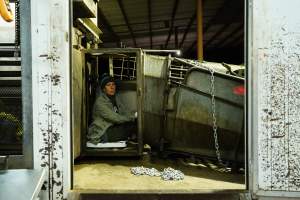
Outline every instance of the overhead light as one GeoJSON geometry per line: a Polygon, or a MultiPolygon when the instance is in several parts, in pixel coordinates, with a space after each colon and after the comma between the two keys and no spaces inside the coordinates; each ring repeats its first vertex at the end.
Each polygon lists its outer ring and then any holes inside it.
{"type": "Polygon", "coordinates": [[[151,49],[143,49],[143,51],[147,53],[147,52],[151,53],[149,52],[156,53],[173,53],[177,55],[178,56],[182,55],[181,54],[181,50],[177,49],[169,50],[165,50],[151,49]]]}

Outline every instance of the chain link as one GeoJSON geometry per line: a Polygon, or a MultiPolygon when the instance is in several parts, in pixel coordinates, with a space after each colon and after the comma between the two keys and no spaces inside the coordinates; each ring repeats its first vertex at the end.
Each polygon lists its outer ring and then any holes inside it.
{"type": "Polygon", "coordinates": [[[202,65],[201,66],[201,61],[196,61],[184,59],[184,61],[198,67],[205,68],[211,73],[210,81],[210,85],[211,89],[210,92],[211,96],[211,100],[212,120],[212,125],[214,140],[215,150],[216,156],[218,161],[221,166],[226,166],[223,162],[221,158],[221,156],[218,139],[218,130],[216,113],[216,109],[215,92],[215,79],[214,72],[215,72],[212,68],[202,65]]]}
{"type": "Polygon", "coordinates": [[[19,0],[15,0],[15,48],[14,55],[15,57],[19,57],[20,56],[19,53],[20,35],[19,27],[20,23],[19,6],[19,0]]]}
{"type": "Polygon", "coordinates": [[[170,167],[164,168],[163,171],[158,171],[157,169],[153,168],[149,168],[141,166],[139,167],[133,167],[130,169],[132,174],[137,175],[135,176],[147,175],[153,177],[161,177],[161,179],[165,181],[174,180],[178,181],[179,180],[183,180],[184,178],[184,173],[179,170],[176,170],[170,167]]]}
{"type": "Polygon", "coordinates": [[[214,70],[210,68],[208,68],[211,74],[211,79],[210,77],[211,85],[211,96],[212,114],[212,124],[214,139],[216,155],[219,163],[223,166],[224,165],[223,162],[221,158],[220,150],[219,149],[218,134],[217,130],[218,130],[216,114],[216,110],[215,93],[215,83],[214,74],[214,70]]]}

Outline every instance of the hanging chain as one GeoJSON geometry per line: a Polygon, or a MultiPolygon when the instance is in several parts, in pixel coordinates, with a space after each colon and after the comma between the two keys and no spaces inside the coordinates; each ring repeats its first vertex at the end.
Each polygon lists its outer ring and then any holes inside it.
{"type": "Polygon", "coordinates": [[[211,98],[211,102],[212,108],[211,106],[212,114],[212,124],[214,140],[215,147],[215,151],[217,159],[220,165],[224,167],[226,166],[223,162],[221,158],[221,154],[219,149],[218,134],[218,130],[216,113],[216,109],[215,92],[215,80],[214,71],[212,68],[205,66],[201,65],[201,61],[196,61],[184,59],[184,61],[198,67],[205,68],[211,73],[210,82],[211,91],[210,89],[211,98]]]}
{"type": "Polygon", "coordinates": [[[15,48],[14,55],[15,57],[19,57],[20,56],[19,53],[20,37],[20,30],[19,32],[20,26],[19,28],[20,23],[19,6],[19,0],[15,0],[15,48]]]}
{"type": "Polygon", "coordinates": [[[212,124],[215,147],[215,150],[218,161],[222,166],[224,166],[223,162],[221,158],[220,150],[219,149],[218,134],[217,130],[218,128],[217,124],[216,111],[215,92],[215,83],[214,74],[214,70],[210,68],[208,68],[211,74],[210,80],[211,88],[210,93],[211,91],[211,96],[212,114],[212,124]]]}

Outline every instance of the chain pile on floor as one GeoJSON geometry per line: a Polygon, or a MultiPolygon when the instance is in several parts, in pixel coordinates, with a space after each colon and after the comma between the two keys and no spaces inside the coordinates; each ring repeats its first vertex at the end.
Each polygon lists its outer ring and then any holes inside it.
{"type": "Polygon", "coordinates": [[[166,168],[164,168],[162,172],[154,168],[147,168],[142,166],[140,167],[133,167],[130,169],[132,174],[138,176],[143,175],[147,175],[153,177],[160,177],[164,180],[166,181],[171,180],[183,180],[184,178],[184,174],[180,170],[176,170],[170,167],[166,168]]]}

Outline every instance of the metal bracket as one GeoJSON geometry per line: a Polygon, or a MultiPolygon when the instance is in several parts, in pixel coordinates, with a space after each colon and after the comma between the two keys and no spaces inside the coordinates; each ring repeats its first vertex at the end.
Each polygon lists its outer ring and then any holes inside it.
{"type": "Polygon", "coordinates": [[[239,196],[239,200],[252,200],[251,193],[240,193],[239,196]]]}
{"type": "Polygon", "coordinates": [[[0,156],[0,170],[4,170],[8,169],[8,157],[10,156],[0,156]]]}

